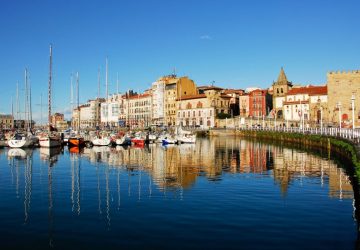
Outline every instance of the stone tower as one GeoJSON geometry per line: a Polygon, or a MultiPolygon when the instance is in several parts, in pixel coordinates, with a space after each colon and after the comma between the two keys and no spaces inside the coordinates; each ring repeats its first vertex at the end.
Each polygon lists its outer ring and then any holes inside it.
{"type": "Polygon", "coordinates": [[[280,73],[276,82],[274,82],[272,86],[273,88],[273,109],[275,113],[276,111],[277,117],[278,118],[282,118],[283,116],[282,112],[283,104],[284,100],[285,102],[285,97],[287,93],[292,87],[292,83],[288,81],[288,80],[284,71],[283,67],[281,67],[280,73]]]}
{"type": "Polygon", "coordinates": [[[356,127],[360,127],[360,70],[355,70],[351,71],[343,72],[337,71],[329,72],[327,75],[328,97],[328,101],[329,113],[330,122],[335,126],[339,126],[339,115],[341,115],[342,127],[352,127],[352,123],[353,119],[356,127]],[[352,106],[352,102],[354,102],[354,111],[353,113],[352,106]],[[354,117],[351,116],[354,114],[354,117]]]}

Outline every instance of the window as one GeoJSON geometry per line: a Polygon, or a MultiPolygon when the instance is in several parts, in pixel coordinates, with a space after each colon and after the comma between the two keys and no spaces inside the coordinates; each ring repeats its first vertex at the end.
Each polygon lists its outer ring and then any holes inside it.
{"type": "Polygon", "coordinates": [[[193,117],[195,117],[195,111],[193,111],[193,117]]]}
{"type": "Polygon", "coordinates": [[[191,109],[192,107],[191,103],[189,102],[186,107],[187,109],[191,109]]]}

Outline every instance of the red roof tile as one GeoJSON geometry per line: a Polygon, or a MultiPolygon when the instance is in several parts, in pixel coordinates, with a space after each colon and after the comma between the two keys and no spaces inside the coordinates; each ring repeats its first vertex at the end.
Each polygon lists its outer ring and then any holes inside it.
{"type": "Polygon", "coordinates": [[[287,94],[288,95],[306,94],[311,95],[326,95],[327,93],[327,86],[311,86],[311,85],[307,87],[294,88],[290,90],[287,94]]]}

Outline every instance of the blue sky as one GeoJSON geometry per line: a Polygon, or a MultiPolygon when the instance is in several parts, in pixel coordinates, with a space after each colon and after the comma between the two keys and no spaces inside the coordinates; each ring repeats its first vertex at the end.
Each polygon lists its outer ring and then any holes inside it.
{"type": "Polygon", "coordinates": [[[269,87],[283,66],[290,82],[306,84],[321,84],[326,82],[326,72],[333,70],[351,70],[360,68],[360,16],[358,12],[360,8],[360,1],[356,0],[335,1],[243,0],[186,0],[178,1],[162,0],[124,1],[68,0],[20,1],[15,0],[0,2],[0,82],[2,91],[0,113],[11,113],[11,97],[16,97],[16,81],[21,87],[25,84],[23,78],[25,66],[30,70],[34,116],[38,120],[40,116],[40,94],[46,104],[49,56],[49,43],[53,44],[54,95],[53,100],[54,111],[64,112],[70,107],[70,74],[78,71],[80,75],[80,103],[97,96],[97,70],[101,69],[102,97],[105,93],[105,58],[109,57],[109,72],[110,92],[116,92],[116,76],[118,72],[121,92],[131,89],[142,92],[161,76],[172,73],[175,67],[178,75],[187,75],[199,85],[208,84],[213,81],[219,86],[233,88],[245,88],[250,86],[269,87]]]}

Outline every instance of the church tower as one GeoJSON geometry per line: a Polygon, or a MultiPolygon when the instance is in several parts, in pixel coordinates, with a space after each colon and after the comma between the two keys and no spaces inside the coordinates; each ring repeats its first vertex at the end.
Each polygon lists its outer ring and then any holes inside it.
{"type": "Polygon", "coordinates": [[[283,102],[285,101],[285,97],[287,93],[292,87],[292,83],[288,81],[285,73],[283,67],[281,67],[280,73],[276,82],[274,82],[272,86],[273,88],[273,108],[277,115],[277,118],[282,118],[283,116],[282,112],[283,106],[283,102]]]}

